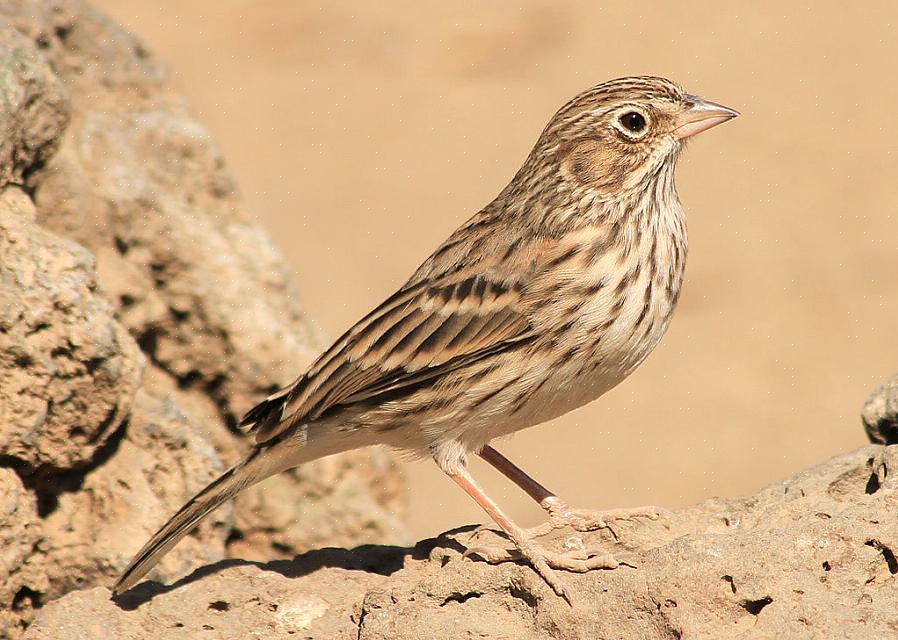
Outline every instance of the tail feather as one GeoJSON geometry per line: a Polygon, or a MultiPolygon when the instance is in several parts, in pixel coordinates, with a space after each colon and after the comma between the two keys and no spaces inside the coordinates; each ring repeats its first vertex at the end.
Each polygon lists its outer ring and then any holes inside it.
{"type": "Polygon", "coordinates": [[[113,588],[113,594],[118,595],[135,585],[156,563],[204,518],[216,508],[249,486],[271,475],[267,465],[262,460],[265,456],[260,455],[261,449],[256,449],[245,460],[228,470],[206,487],[190,500],[153,536],[135,556],[126,568],[113,588]]]}

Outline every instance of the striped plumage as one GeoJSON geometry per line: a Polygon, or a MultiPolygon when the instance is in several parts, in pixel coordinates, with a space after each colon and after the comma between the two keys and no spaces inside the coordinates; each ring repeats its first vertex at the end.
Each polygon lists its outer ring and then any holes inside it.
{"type": "MultiPolygon", "coordinates": [[[[561,590],[531,546],[475,486],[465,470],[466,455],[481,451],[495,438],[542,422],[593,400],[625,378],[654,348],[669,324],[682,282],[687,248],[685,223],[674,185],[674,168],[684,138],[735,115],[732,111],[690,96],[675,84],[661,78],[639,77],[606,82],[575,97],[554,115],[516,176],[497,198],[453,233],[397,292],[345,333],[298,379],[251,410],[241,422],[255,433],[256,448],[247,461],[228,473],[241,487],[315,457],[370,444],[386,444],[416,455],[429,455],[493,515],[548,581],[561,590]]],[[[185,532],[185,522],[194,523],[234,492],[219,484],[209,495],[199,494],[143,548],[116,586],[117,593],[134,583],[185,532]]]]}

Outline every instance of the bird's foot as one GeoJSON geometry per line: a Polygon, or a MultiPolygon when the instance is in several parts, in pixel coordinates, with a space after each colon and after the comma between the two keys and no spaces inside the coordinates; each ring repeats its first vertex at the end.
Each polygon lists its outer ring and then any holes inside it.
{"type": "Polygon", "coordinates": [[[531,538],[544,536],[557,529],[568,527],[579,532],[597,531],[606,528],[616,540],[619,536],[612,523],[622,521],[634,521],[639,518],[654,520],[664,517],[668,514],[667,510],[652,506],[606,510],[574,509],[557,497],[553,496],[542,501],[541,506],[549,513],[549,519],[541,525],[531,528],[526,531],[527,536],[531,538]]]}
{"type": "MultiPolygon", "coordinates": [[[[663,508],[652,506],[606,510],[578,509],[572,508],[566,503],[556,497],[550,497],[540,504],[549,515],[549,519],[539,525],[524,530],[526,537],[530,539],[546,536],[556,530],[568,527],[578,532],[589,532],[607,529],[616,540],[620,538],[612,523],[622,521],[634,521],[640,518],[654,521],[667,517],[670,512],[663,508]]],[[[475,539],[485,532],[495,530],[494,525],[484,524],[477,527],[471,534],[471,539],[475,539]]]]}
{"type": "Polygon", "coordinates": [[[636,568],[627,559],[627,554],[616,556],[602,550],[578,550],[566,552],[555,552],[547,549],[529,539],[515,548],[509,549],[498,547],[481,546],[468,548],[462,556],[466,558],[474,554],[490,564],[498,564],[506,562],[525,561],[543,578],[556,594],[564,598],[568,603],[572,604],[571,594],[555,570],[561,570],[578,573],[582,573],[599,569],[614,569],[622,565],[636,568]]]}

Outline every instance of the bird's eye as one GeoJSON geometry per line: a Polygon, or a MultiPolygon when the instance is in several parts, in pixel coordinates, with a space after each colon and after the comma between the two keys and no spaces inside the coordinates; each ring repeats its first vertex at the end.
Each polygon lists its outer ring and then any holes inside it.
{"type": "Polygon", "coordinates": [[[638,133],[644,130],[646,125],[645,117],[641,114],[634,111],[630,111],[620,116],[619,121],[624,128],[634,133],[638,133]]]}

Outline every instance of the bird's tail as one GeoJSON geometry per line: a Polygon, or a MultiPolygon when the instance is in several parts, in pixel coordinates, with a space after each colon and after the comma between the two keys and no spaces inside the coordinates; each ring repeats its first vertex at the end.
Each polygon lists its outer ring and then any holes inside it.
{"type": "Polygon", "coordinates": [[[155,564],[205,517],[219,506],[246,488],[283,469],[274,467],[269,455],[262,455],[263,449],[256,448],[247,458],[224,473],[187,502],[140,550],[125,569],[113,588],[113,595],[119,595],[137,583],[155,564]]]}

